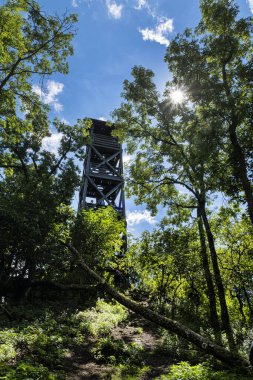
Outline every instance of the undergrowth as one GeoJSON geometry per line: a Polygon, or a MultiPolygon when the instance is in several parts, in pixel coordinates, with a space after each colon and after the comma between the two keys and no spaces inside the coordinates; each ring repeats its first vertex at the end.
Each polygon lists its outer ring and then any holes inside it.
{"type": "Polygon", "coordinates": [[[141,380],[146,378],[145,375],[149,372],[150,368],[147,366],[141,367],[136,365],[128,364],[120,364],[116,366],[115,366],[113,370],[113,373],[109,375],[110,376],[106,378],[109,380],[141,380]]]}
{"type": "Polygon", "coordinates": [[[204,363],[205,364],[200,364],[192,366],[187,362],[182,362],[171,366],[169,374],[160,376],[155,380],[247,380],[252,379],[252,376],[245,376],[238,373],[232,373],[228,371],[216,371],[208,365],[204,363]]]}
{"type": "Polygon", "coordinates": [[[97,302],[95,307],[85,311],[77,312],[76,318],[79,322],[80,327],[83,332],[90,334],[94,336],[106,335],[121,322],[127,318],[127,313],[126,308],[119,304],[113,304],[107,303],[99,299],[97,302]]]}
{"type": "MultiPolygon", "coordinates": [[[[0,380],[67,380],[67,374],[73,371],[72,354],[81,350],[87,353],[87,346],[92,342],[93,347],[89,353],[98,364],[102,363],[110,368],[110,372],[100,379],[123,380],[142,380],[148,377],[152,371],[147,360],[148,354],[140,344],[125,341],[111,337],[111,332],[121,322],[127,319],[128,315],[126,309],[117,303],[109,303],[99,299],[94,307],[83,310],[69,309],[63,306],[57,310],[57,305],[44,307],[18,307],[15,311],[16,320],[10,321],[0,316],[0,380]]],[[[214,369],[209,363],[193,365],[196,361],[189,359],[190,363],[185,361],[171,366],[168,374],[159,376],[158,380],[249,380],[251,377],[214,369]]],[[[160,347],[160,351],[168,357],[168,366],[172,358],[182,360],[182,349],[179,338],[163,334],[163,342],[160,347]]],[[[155,355],[159,355],[159,351],[154,351],[155,355]]],[[[138,332],[141,334],[143,330],[139,328],[138,332]]],[[[187,350],[191,352],[190,345],[187,350]]]]}
{"type": "Polygon", "coordinates": [[[98,300],[95,307],[82,311],[69,310],[57,311],[53,308],[44,308],[46,309],[35,308],[32,310],[19,308],[18,311],[22,315],[22,319],[17,314],[17,320],[11,322],[5,320],[1,320],[0,341],[0,379],[11,380],[22,380],[26,379],[33,380],[61,380],[66,378],[65,370],[69,365],[68,359],[73,351],[83,346],[87,341],[90,335],[94,335],[99,336],[110,333],[112,329],[127,317],[127,312],[121,305],[114,303],[108,303],[102,300],[98,300]]]}
{"type": "Polygon", "coordinates": [[[98,361],[103,363],[116,364],[120,364],[118,363],[125,364],[130,363],[133,365],[141,364],[143,351],[143,346],[135,342],[131,343],[126,343],[122,340],[115,339],[109,336],[99,339],[95,346],[92,350],[93,357],[98,361]]]}

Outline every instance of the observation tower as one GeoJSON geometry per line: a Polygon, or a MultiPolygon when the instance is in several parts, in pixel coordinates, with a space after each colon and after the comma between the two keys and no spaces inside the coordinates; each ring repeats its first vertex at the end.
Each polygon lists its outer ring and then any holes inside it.
{"type": "Polygon", "coordinates": [[[86,147],[86,156],[84,161],[84,165],[82,181],[79,198],[79,209],[96,209],[100,207],[111,206],[116,210],[120,218],[125,218],[125,206],[124,187],[123,170],[122,147],[117,138],[112,136],[113,127],[108,126],[105,121],[92,119],[92,126],[90,130],[90,142],[86,147]]]}

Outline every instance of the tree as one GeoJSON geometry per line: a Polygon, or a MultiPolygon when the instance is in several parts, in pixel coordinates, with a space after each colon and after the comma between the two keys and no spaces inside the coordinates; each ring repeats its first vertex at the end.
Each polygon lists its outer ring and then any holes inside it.
{"type": "Polygon", "coordinates": [[[123,237],[125,234],[125,221],[119,218],[117,212],[110,206],[98,208],[97,210],[83,210],[79,211],[71,232],[72,239],[71,240],[75,245],[85,256],[85,262],[100,273],[106,273],[107,277],[113,281],[113,276],[115,281],[125,280],[127,279],[123,279],[121,253],[122,253],[123,237]],[[122,278],[117,278],[117,276],[122,278]]]}
{"type": "MultiPolygon", "coordinates": [[[[135,160],[131,164],[129,168],[129,182],[131,194],[137,195],[138,202],[146,202],[151,210],[155,210],[157,205],[161,204],[167,207],[173,204],[193,210],[198,209],[204,226],[210,254],[221,311],[222,328],[226,332],[231,349],[235,347],[226,299],[218,261],[217,251],[208,217],[207,204],[216,188],[215,179],[210,169],[213,163],[212,158],[217,154],[217,150],[215,137],[209,134],[203,127],[203,123],[189,106],[183,105],[179,108],[172,105],[167,99],[161,100],[152,81],[153,73],[141,67],[136,67],[131,71],[134,78],[132,83],[125,81],[123,96],[126,100],[119,109],[114,111],[113,115],[118,125],[118,136],[128,142],[129,153],[133,153],[138,148],[135,160]],[[178,195],[177,185],[183,186],[188,193],[188,197],[183,198],[178,195]]],[[[201,261],[205,267],[205,276],[210,272],[207,259],[201,261]]],[[[206,279],[209,289],[212,287],[209,275],[206,279]]],[[[218,328],[217,317],[214,325],[218,328]]],[[[206,252],[202,249],[202,257],[206,252]]],[[[213,303],[212,310],[216,311],[213,303]]],[[[213,297],[211,302],[215,303],[213,297]]]]}
{"type": "Polygon", "coordinates": [[[227,290],[230,295],[230,300],[233,304],[233,319],[242,326],[249,326],[252,316],[252,280],[251,275],[252,271],[251,267],[252,263],[252,227],[243,213],[240,213],[236,207],[224,208],[222,207],[217,215],[213,217],[212,223],[216,232],[216,237],[219,247],[222,271],[227,290]]]}
{"type": "MultiPolygon", "coordinates": [[[[207,248],[204,240],[204,246],[202,240],[198,241],[198,237],[199,217],[194,222],[187,211],[188,217],[180,218],[176,218],[177,209],[171,215],[166,217],[157,227],[152,233],[148,232],[144,232],[138,243],[131,247],[127,256],[127,266],[133,266],[137,272],[135,283],[138,283],[138,287],[148,292],[150,301],[153,306],[157,305],[160,312],[164,312],[172,318],[182,321],[193,327],[196,332],[200,328],[203,320],[203,325],[207,331],[209,326],[212,327],[217,344],[222,344],[216,300],[215,290],[212,277],[209,266],[207,248]],[[207,259],[207,263],[202,262],[207,259]],[[197,324],[194,323],[198,320],[197,324]]],[[[202,237],[205,239],[203,230],[202,237]]]]}
{"type": "Polygon", "coordinates": [[[0,24],[1,28],[0,45],[1,49],[0,66],[0,218],[0,283],[8,285],[9,279],[16,276],[32,279],[37,276],[41,277],[54,272],[51,267],[57,263],[59,269],[65,266],[53,249],[49,247],[50,231],[54,223],[71,219],[72,212],[69,207],[75,190],[79,184],[78,169],[75,162],[75,158],[84,158],[84,145],[87,139],[90,122],[81,119],[72,127],[58,120],[54,121],[55,132],[62,136],[57,154],[45,150],[42,139],[50,136],[48,113],[49,107],[43,103],[33,90],[33,83],[39,81],[43,82],[44,78],[56,72],[66,74],[68,70],[67,57],[73,53],[71,42],[75,32],[74,25],[77,19],[75,15],[65,15],[61,17],[47,15],[41,11],[38,3],[32,0],[18,0],[16,1],[7,1],[0,8],[0,24]]]}
{"type": "Polygon", "coordinates": [[[215,161],[220,171],[213,167],[213,173],[217,179],[217,190],[224,191],[231,197],[240,196],[241,191],[245,192],[243,199],[247,205],[250,218],[253,224],[252,160],[252,77],[253,73],[252,60],[252,17],[238,19],[239,8],[234,1],[226,0],[202,0],[200,4],[202,18],[195,31],[188,30],[182,35],[178,35],[171,43],[166,53],[165,60],[173,75],[173,79],[170,85],[184,88],[189,99],[198,113],[198,117],[204,121],[204,125],[216,138],[216,143],[219,147],[220,153],[217,157],[222,158],[215,161]]]}
{"type": "Polygon", "coordinates": [[[76,15],[65,15],[62,19],[55,16],[48,16],[41,12],[39,5],[33,0],[19,0],[15,1],[8,1],[0,7],[0,25],[1,29],[0,44],[1,49],[0,68],[0,136],[1,140],[0,151],[0,168],[14,168],[22,171],[27,178],[24,157],[27,143],[33,144],[33,148],[38,150],[41,139],[49,134],[49,124],[47,118],[48,107],[42,104],[38,96],[33,91],[33,80],[39,80],[43,81],[44,77],[57,72],[66,74],[68,70],[67,57],[74,52],[70,43],[74,35],[74,30],[73,26],[76,21],[76,15]],[[31,141],[30,133],[34,139],[31,141]]]}
{"type": "Polygon", "coordinates": [[[67,56],[74,53],[70,43],[74,34],[73,24],[77,21],[76,15],[65,15],[62,19],[56,16],[48,16],[41,11],[38,3],[33,0],[18,0],[14,1],[8,0],[0,9],[1,15],[1,37],[0,41],[2,53],[0,63],[1,68],[0,83],[0,90],[1,96],[4,96],[11,100],[15,95],[25,101],[25,94],[31,90],[31,86],[29,82],[33,74],[41,76],[46,75],[50,75],[55,72],[68,73],[68,65],[66,61],[67,56]]]}
{"type": "Polygon", "coordinates": [[[125,81],[122,96],[124,100],[120,108],[113,112],[113,117],[118,125],[117,135],[127,141],[129,154],[136,154],[129,167],[129,177],[130,194],[137,196],[137,203],[145,202],[154,213],[158,204],[168,207],[172,204],[182,208],[191,209],[193,218],[197,210],[199,237],[201,244],[200,252],[208,291],[210,311],[214,317],[212,324],[219,336],[219,322],[217,316],[215,283],[221,314],[221,327],[226,333],[231,350],[235,350],[235,341],[233,335],[225,289],[218,257],[218,247],[210,220],[208,206],[218,192],[223,192],[234,200],[242,203],[246,200],[251,221],[253,220],[251,177],[252,152],[249,148],[248,141],[252,141],[251,125],[252,115],[252,93],[250,89],[251,74],[252,28],[252,19],[237,19],[238,9],[232,0],[200,2],[202,18],[194,33],[187,29],[183,35],[179,35],[170,43],[165,58],[174,77],[167,84],[163,99],[158,93],[154,84],[152,71],[139,67],[134,67],[132,71],[133,81],[125,81]],[[185,92],[186,101],[176,107],[169,96],[177,88],[185,92]],[[187,195],[184,199],[177,194],[180,187],[185,189],[187,195]],[[209,259],[206,247],[207,242],[212,269],[209,266],[209,259]],[[240,190],[244,190],[244,199],[240,190]]]}
{"type": "Polygon", "coordinates": [[[80,120],[75,126],[71,127],[59,122],[55,122],[55,126],[62,135],[61,143],[57,154],[51,153],[41,148],[42,140],[36,132],[23,133],[23,139],[18,144],[18,148],[22,153],[22,167],[15,162],[15,158],[11,156],[12,164],[4,169],[4,175],[0,184],[0,213],[1,225],[0,258],[1,264],[0,277],[3,282],[14,276],[27,277],[31,280],[36,276],[44,276],[55,271],[50,265],[59,269],[65,266],[63,262],[52,249],[50,230],[54,224],[63,220],[67,223],[74,215],[70,208],[71,203],[74,192],[79,186],[80,180],[78,173],[78,168],[74,162],[74,156],[83,156],[83,149],[86,139],[88,124],[80,120]]]}

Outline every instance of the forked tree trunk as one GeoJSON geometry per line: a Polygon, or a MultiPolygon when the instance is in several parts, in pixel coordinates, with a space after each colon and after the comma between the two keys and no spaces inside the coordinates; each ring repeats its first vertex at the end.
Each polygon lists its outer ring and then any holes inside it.
{"type": "Polygon", "coordinates": [[[220,345],[222,344],[221,333],[219,321],[216,304],[216,298],[214,286],[211,271],[210,273],[209,263],[206,244],[204,228],[203,227],[203,223],[201,218],[201,214],[199,208],[197,209],[198,225],[199,233],[201,249],[201,256],[203,269],[205,274],[205,278],[207,287],[207,293],[209,304],[209,316],[210,324],[213,329],[215,336],[216,343],[220,345]]]}
{"type": "Polygon", "coordinates": [[[76,256],[79,266],[101,285],[106,293],[116,300],[125,307],[152,322],[181,337],[194,344],[199,348],[208,354],[212,355],[223,362],[232,367],[240,367],[247,368],[249,364],[247,360],[238,355],[233,353],[209,340],[178,322],[163,316],[139,304],[120,293],[95,272],[86,264],[84,262],[80,253],[72,246],[63,242],[61,243],[68,247],[72,253],[76,256]]]}

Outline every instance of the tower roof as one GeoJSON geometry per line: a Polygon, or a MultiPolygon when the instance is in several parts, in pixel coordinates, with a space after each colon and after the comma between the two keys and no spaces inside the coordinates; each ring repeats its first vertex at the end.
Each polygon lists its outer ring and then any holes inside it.
{"type": "Polygon", "coordinates": [[[111,135],[111,133],[115,128],[113,124],[109,125],[107,123],[109,122],[105,121],[91,118],[92,124],[92,129],[94,133],[106,135],[111,135]]]}

